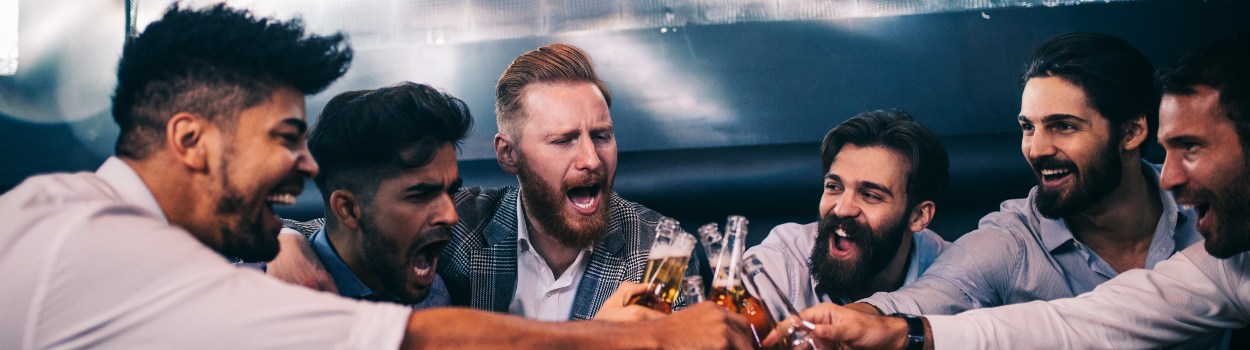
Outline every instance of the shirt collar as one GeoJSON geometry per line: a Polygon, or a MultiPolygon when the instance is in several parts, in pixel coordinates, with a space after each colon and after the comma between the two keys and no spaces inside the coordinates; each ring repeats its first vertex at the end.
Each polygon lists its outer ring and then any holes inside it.
{"type": "Polygon", "coordinates": [[[109,183],[113,190],[128,203],[139,206],[155,215],[168,224],[168,220],[153,194],[136,172],[128,164],[116,157],[110,157],[94,172],[98,177],[109,183]]]}
{"type": "MultiPolygon", "coordinates": [[[[1180,210],[1173,196],[1159,185],[1160,168],[1142,159],[1143,172],[1150,175],[1150,180],[1155,182],[1157,194],[1161,200],[1163,210],[1151,244],[1152,249],[1166,248],[1159,245],[1167,245],[1173,248],[1186,246],[1196,240],[1192,231],[1183,229],[1185,224],[1190,221],[1189,217],[1194,215],[1192,210],[1180,210]]],[[[1029,194],[1028,201],[1032,214],[1038,221],[1040,237],[1048,252],[1052,252],[1075,240],[1073,235],[1063,219],[1050,219],[1043,216],[1038,212],[1034,202],[1039,188],[1035,186],[1029,194]]]]}
{"type": "Polygon", "coordinates": [[[330,242],[323,226],[313,233],[310,244],[314,252],[333,279],[340,295],[347,297],[360,298],[371,296],[374,292],[361,281],[357,276],[345,263],[333,248],[330,242]]]}

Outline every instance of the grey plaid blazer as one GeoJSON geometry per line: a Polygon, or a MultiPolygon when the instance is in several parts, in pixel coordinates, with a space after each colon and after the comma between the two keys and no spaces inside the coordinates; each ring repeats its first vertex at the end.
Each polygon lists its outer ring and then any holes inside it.
{"type": "MultiPolygon", "coordinates": [[[[438,272],[448,286],[452,304],[499,312],[508,312],[516,289],[518,239],[516,209],[518,202],[518,189],[515,185],[495,188],[464,188],[454,198],[461,221],[452,228],[452,241],[444,250],[438,266],[438,272]]],[[[615,291],[621,281],[641,282],[655,228],[662,215],[639,204],[625,200],[615,193],[611,197],[608,230],[603,239],[594,248],[584,275],[580,281],[569,319],[592,319],[608,296],[615,291]]],[[[692,258],[686,275],[698,274],[698,260],[692,258]]],[[[677,304],[684,307],[684,300],[679,300],[677,304]]]]}

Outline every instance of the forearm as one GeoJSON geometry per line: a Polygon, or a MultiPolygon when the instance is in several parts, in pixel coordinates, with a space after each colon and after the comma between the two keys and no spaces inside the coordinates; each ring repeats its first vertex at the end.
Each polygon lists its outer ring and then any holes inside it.
{"type": "Polygon", "coordinates": [[[856,311],[871,315],[883,315],[883,312],[874,306],[870,304],[863,302],[858,302],[846,305],[845,304],[845,308],[856,311]]]}
{"type": "Polygon", "coordinates": [[[452,349],[515,348],[656,348],[660,345],[654,337],[645,336],[654,332],[654,323],[635,322],[582,321],[557,323],[528,320],[519,317],[464,308],[437,308],[425,311],[414,312],[410,318],[406,335],[400,349],[452,349]]]}

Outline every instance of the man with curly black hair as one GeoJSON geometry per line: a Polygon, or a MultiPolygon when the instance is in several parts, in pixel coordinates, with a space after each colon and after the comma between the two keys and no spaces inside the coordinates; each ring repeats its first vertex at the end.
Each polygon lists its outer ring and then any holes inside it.
{"type": "Polygon", "coordinates": [[[305,95],[320,91],[346,71],[352,55],[341,35],[305,37],[301,22],[263,19],[219,5],[195,11],[175,6],[125,46],[119,66],[113,113],[122,130],[116,152],[94,173],[56,174],[31,177],[0,198],[0,214],[7,222],[0,230],[0,278],[5,284],[0,304],[0,349],[71,348],[170,348],[353,349],[487,347],[625,347],[746,346],[744,321],[708,303],[660,321],[641,323],[582,322],[553,325],[466,309],[443,309],[415,312],[401,305],[355,301],[282,283],[254,271],[232,267],[222,255],[254,261],[275,257],[280,223],[271,206],[293,204],[306,179],[319,173],[305,143],[305,95]]]}

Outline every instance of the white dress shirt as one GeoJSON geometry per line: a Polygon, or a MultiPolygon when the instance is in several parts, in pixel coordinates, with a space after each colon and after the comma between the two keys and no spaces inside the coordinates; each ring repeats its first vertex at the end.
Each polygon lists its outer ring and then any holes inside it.
{"type": "Polygon", "coordinates": [[[95,173],[59,174],[31,177],[0,198],[0,214],[6,221],[0,228],[0,278],[4,284],[0,305],[0,349],[102,348],[107,349],[210,349],[233,348],[262,349],[394,349],[400,344],[411,310],[399,305],[354,301],[280,282],[253,270],[236,268],[184,230],[168,223],[156,201],[137,174],[119,159],[111,158],[95,173]]]}
{"type": "Polygon", "coordinates": [[[937,349],[988,349],[1011,348],[1063,349],[1109,348],[1138,349],[1172,345],[1192,337],[1220,329],[1244,327],[1250,319],[1250,261],[1244,252],[1227,259],[1216,259],[1205,251],[1202,243],[1197,243],[1155,266],[1153,270],[1134,269],[1098,286],[1092,291],[1073,298],[1033,302],[970,311],[954,316],[928,316],[937,349]]]}
{"type": "Polygon", "coordinates": [[[588,248],[582,250],[571,265],[557,279],[546,261],[535,250],[530,241],[523,209],[523,202],[518,195],[517,214],[518,221],[517,274],[517,283],[513,299],[509,307],[509,313],[527,318],[548,321],[565,321],[569,319],[580,281],[585,271],[588,258],[592,250],[588,248]]]}

